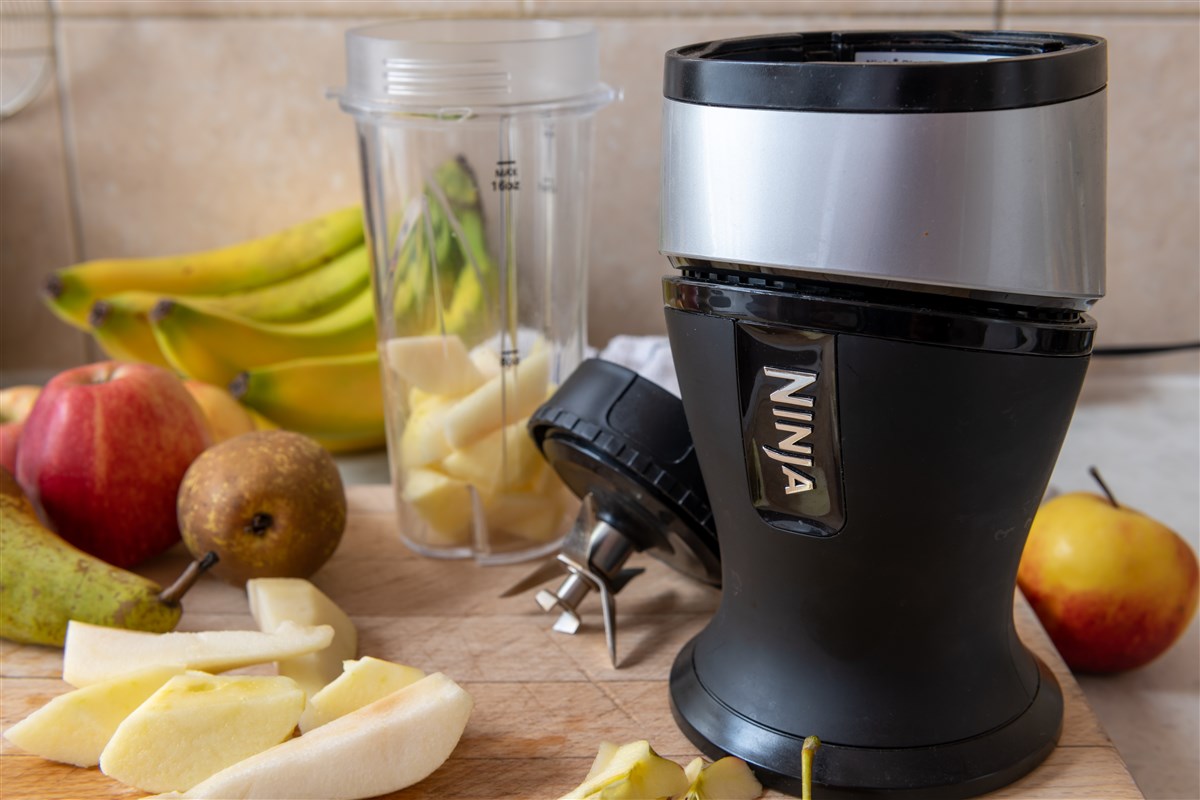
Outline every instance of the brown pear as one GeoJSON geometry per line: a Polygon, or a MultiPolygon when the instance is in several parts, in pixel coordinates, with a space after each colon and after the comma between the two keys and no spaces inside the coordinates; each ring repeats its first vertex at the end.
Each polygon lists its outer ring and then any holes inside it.
{"type": "Polygon", "coordinates": [[[329,453],[311,438],[279,429],[246,433],[210,447],[193,462],[180,487],[177,510],[183,540],[192,554],[214,552],[220,557],[211,572],[231,584],[242,585],[249,579],[263,577],[309,577],[333,555],[345,529],[347,510],[345,492],[337,467],[329,453]]]}

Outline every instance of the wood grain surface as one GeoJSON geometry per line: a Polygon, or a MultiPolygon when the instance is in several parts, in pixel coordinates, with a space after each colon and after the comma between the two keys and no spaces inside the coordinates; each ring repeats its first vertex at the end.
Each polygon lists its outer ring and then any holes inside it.
{"type": "MultiPolygon", "coordinates": [[[[350,488],[351,518],[337,555],[312,579],[359,625],[360,653],[446,673],[474,695],[476,711],[453,757],[428,779],[388,798],[408,800],[419,798],[555,798],[577,785],[585,776],[601,740],[620,742],[647,738],[660,754],[684,763],[699,753],[676,727],[669,712],[666,679],[674,655],[716,608],[719,592],[690,582],[648,558],[634,557],[647,571],[618,597],[620,670],[610,667],[596,598],[585,601],[585,626],[573,637],[551,631],[551,618],[537,610],[530,595],[501,599],[498,595],[530,570],[531,564],[483,568],[467,562],[424,559],[404,548],[397,536],[390,489],[382,485],[350,488]]],[[[1064,729],[1059,745],[1044,764],[1015,784],[987,796],[998,798],[1142,798],[1123,762],[1026,604],[1018,597],[1016,618],[1022,638],[1055,671],[1066,699],[1064,729]]],[[[141,797],[145,794],[117,783],[98,771],[53,763],[24,753],[6,741],[0,747],[0,796],[6,800],[43,800],[141,797]]],[[[61,650],[0,641],[0,723],[6,728],[69,687],[60,680],[61,650]]],[[[187,598],[180,630],[255,628],[242,590],[205,578],[187,598]]],[[[164,583],[186,563],[186,553],[178,547],[141,570],[164,583]]]]}

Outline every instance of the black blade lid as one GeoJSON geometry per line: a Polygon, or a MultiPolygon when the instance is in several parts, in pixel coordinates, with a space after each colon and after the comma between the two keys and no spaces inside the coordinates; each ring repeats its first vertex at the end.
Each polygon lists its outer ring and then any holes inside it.
{"type": "Polygon", "coordinates": [[[720,584],[719,554],[713,520],[681,401],[654,383],[621,366],[598,359],[589,359],[569,376],[550,399],[529,418],[528,430],[548,462],[571,490],[580,497],[592,496],[597,516],[630,539],[637,550],[645,552],[687,576],[712,585],[720,584]]]}

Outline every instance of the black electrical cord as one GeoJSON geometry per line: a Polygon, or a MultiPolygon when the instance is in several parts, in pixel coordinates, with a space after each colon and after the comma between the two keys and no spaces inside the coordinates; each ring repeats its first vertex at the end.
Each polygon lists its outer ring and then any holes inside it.
{"type": "Polygon", "coordinates": [[[1092,356],[1103,357],[1118,357],[1148,355],[1187,350],[1200,349],[1200,341],[1192,342],[1177,343],[1160,345],[1139,345],[1098,347],[1093,349],[1092,356]]]}

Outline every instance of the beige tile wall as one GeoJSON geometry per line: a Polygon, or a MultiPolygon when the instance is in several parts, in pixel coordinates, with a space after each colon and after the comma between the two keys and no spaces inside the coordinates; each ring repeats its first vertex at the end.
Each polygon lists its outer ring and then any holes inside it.
{"type": "MultiPolygon", "coordinates": [[[[590,339],[599,345],[616,333],[661,333],[659,279],[667,265],[657,252],[660,82],[663,51],[688,42],[773,31],[879,27],[1042,28],[1096,33],[1110,38],[1109,296],[1096,306],[1102,344],[1200,339],[1200,3],[1193,0],[491,0],[384,2],[355,0],[58,0],[57,79],[32,105],[0,125],[0,382],[29,370],[65,367],[96,355],[82,335],[62,325],[41,307],[36,294],[48,271],[84,258],[165,253],[230,243],[361,198],[352,126],[323,91],[342,82],[342,30],[369,20],[407,16],[568,16],[592,19],[600,30],[603,75],[625,98],[598,116],[590,293],[590,339]]],[[[1196,358],[1155,361],[1166,369],[1196,369],[1196,358]]]]}

